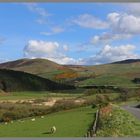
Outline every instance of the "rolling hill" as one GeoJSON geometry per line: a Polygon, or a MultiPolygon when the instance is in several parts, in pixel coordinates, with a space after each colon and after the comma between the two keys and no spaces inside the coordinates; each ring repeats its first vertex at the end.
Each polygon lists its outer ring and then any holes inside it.
{"type": "Polygon", "coordinates": [[[46,91],[59,90],[70,89],[74,89],[74,87],[72,86],[61,84],[57,83],[47,79],[31,74],[23,72],[10,70],[2,69],[0,71],[0,90],[2,90],[6,92],[17,91],[46,91]]]}
{"type": "Polygon", "coordinates": [[[50,61],[46,59],[42,59],[39,58],[35,59],[21,59],[14,61],[12,61],[0,64],[0,69],[9,69],[19,71],[21,71],[37,75],[44,78],[50,79],[56,81],[60,79],[62,79],[69,78],[67,76],[71,77],[70,78],[74,77],[77,73],[73,70],[72,70],[69,68],[65,66],[57,64],[57,63],[50,61]]]}
{"type": "Polygon", "coordinates": [[[127,64],[139,62],[140,64],[140,59],[129,59],[125,60],[112,63],[113,64],[127,64]]]}
{"type": "Polygon", "coordinates": [[[140,60],[134,59],[135,60],[130,59],[132,60],[128,60],[116,62],[110,64],[106,64],[93,66],[89,66],[85,67],[85,69],[83,72],[80,68],[76,70],[84,73],[89,72],[93,73],[93,77],[91,77],[82,81],[80,81],[79,80],[78,85],[109,85],[126,86],[138,86],[132,81],[136,78],[140,78],[140,60]]]}
{"type": "Polygon", "coordinates": [[[60,65],[51,61],[44,59],[22,59],[14,61],[0,64],[0,69],[9,69],[21,71],[37,75],[38,76],[49,79],[55,81],[62,82],[62,81],[68,84],[73,84],[78,86],[97,85],[107,85],[126,86],[135,86],[139,85],[134,82],[135,77],[136,78],[140,78],[140,59],[132,59],[121,61],[116,62],[108,64],[90,66],[70,65],[60,65]]]}

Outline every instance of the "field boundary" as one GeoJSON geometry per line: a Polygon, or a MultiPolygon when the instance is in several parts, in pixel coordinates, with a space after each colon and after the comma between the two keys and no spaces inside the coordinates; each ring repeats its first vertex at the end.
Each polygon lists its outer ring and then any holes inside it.
{"type": "Polygon", "coordinates": [[[100,113],[100,111],[99,108],[96,112],[95,116],[95,120],[90,130],[87,132],[86,137],[96,137],[96,134],[98,126],[99,119],[100,113]]]}

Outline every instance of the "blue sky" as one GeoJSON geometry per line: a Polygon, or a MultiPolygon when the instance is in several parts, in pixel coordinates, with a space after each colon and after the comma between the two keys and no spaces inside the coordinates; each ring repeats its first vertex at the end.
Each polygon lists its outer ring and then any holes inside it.
{"type": "Polygon", "coordinates": [[[139,8],[140,4],[128,3],[130,4],[108,3],[1,3],[0,6],[0,47],[0,60],[1,62],[14,60],[24,58],[38,58],[36,57],[44,58],[63,64],[81,64],[90,65],[106,63],[133,58],[133,59],[140,58],[140,52],[139,48],[140,38],[140,12],[139,8]]]}

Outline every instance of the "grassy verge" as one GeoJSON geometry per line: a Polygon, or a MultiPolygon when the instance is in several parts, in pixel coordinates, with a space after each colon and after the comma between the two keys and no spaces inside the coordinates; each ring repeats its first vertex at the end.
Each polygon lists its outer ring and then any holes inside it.
{"type": "Polygon", "coordinates": [[[33,123],[29,118],[24,120],[24,122],[13,121],[15,122],[13,123],[8,123],[7,125],[3,124],[1,124],[0,131],[0,137],[83,137],[87,131],[91,123],[93,122],[94,118],[94,114],[96,110],[97,109],[93,109],[89,106],[90,107],[81,107],[76,109],[66,110],[68,111],[63,111],[47,115],[43,119],[38,117],[37,117],[35,121],[33,123]],[[57,130],[55,134],[49,134],[50,130],[50,129],[52,126],[56,126],[57,130]]]}
{"type": "Polygon", "coordinates": [[[128,136],[126,137],[133,136],[140,136],[140,121],[138,120],[131,114],[117,106],[113,106],[112,109],[112,111],[106,116],[102,116],[101,114],[100,119],[99,128],[97,132],[97,136],[110,137],[110,136],[113,137],[121,137],[128,136]]]}

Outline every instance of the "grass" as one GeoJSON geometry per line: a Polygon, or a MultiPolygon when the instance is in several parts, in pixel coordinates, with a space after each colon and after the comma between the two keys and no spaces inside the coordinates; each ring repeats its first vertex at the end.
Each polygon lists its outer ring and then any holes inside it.
{"type": "Polygon", "coordinates": [[[127,87],[130,86],[134,87],[137,85],[132,82],[131,81],[131,80],[125,77],[121,76],[107,75],[101,75],[103,76],[99,76],[94,78],[90,78],[85,80],[81,82],[80,83],[81,87],[83,84],[84,86],[87,85],[114,85],[122,87],[122,86],[125,87],[123,86],[127,87]]]}
{"type": "Polygon", "coordinates": [[[36,117],[36,121],[32,122],[31,119],[25,119],[23,123],[16,121],[12,124],[11,123],[6,125],[5,124],[1,124],[0,129],[0,137],[83,137],[87,131],[94,119],[94,114],[96,110],[91,108],[90,106],[88,107],[83,107],[66,111],[64,111],[47,115],[44,119],[38,117],[37,119],[36,117]],[[49,134],[50,130],[50,129],[52,126],[56,126],[57,130],[55,134],[49,134]]]}
{"type": "Polygon", "coordinates": [[[132,137],[140,136],[140,121],[136,119],[133,115],[117,106],[113,106],[113,110],[109,116],[105,118],[100,117],[100,126],[97,132],[97,136],[106,137],[129,137],[134,136],[132,137]]]}
{"type": "Polygon", "coordinates": [[[96,99],[96,96],[99,95],[103,95],[104,97],[104,95],[108,96],[111,101],[117,99],[119,95],[119,93],[104,93],[100,94],[95,94],[87,96],[82,97],[85,99],[94,99],[92,100],[96,99]]]}
{"type": "Polygon", "coordinates": [[[71,97],[77,97],[82,95],[84,94],[76,93],[54,93],[47,91],[36,91],[38,92],[34,91],[27,91],[23,92],[12,92],[8,94],[3,95],[5,94],[0,95],[0,100],[17,100],[32,99],[44,98],[51,97],[68,97],[66,98],[71,97]]]}

